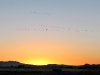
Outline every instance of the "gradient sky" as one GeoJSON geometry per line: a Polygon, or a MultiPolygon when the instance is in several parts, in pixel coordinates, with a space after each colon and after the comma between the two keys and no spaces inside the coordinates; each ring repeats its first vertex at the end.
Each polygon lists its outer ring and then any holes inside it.
{"type": "Polygon", "coordinates": [[[62,64],[75,65],[79,65],[87,63],[92,64],[99,64],[100,62],[100,0],[0,0],[0,60],[2,61],[6,61],[11,60],[18,61],[23,63],[36,64],[38,65],[43,64],[62,64]]]}

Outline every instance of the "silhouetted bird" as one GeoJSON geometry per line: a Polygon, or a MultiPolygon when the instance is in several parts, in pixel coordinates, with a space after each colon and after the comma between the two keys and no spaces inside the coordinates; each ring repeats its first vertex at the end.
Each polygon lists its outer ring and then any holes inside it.
{"type": "Polygon", "coordinates": [[[47,28],[46,31],[48,30],[47,28]]]}

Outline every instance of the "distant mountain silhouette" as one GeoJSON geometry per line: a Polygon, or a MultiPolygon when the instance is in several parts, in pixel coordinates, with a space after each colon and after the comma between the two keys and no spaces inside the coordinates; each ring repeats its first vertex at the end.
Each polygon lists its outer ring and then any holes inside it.
{"type": "Polygon", "coordinates": [[[24,65],[22,63],[15,61],[0,61],[0,67],[6,67],[15,66],[24,65]]]}
{"type": "Polygon", "coordinates": [[[100,64],[95,64],[89,65],[91,64],[78,65],[80,66],[69,65],[59,64],[61,65],[57,64],[52,64],[44,65],[38,66],[40,65],[36,66],[38,65],[26,64],[15,61],[0,61],[0,67],[12,67],[25,68],[37,68],[35,67],[40,68],[40,67],[43,68],[56,69],[69,69],[67,68],[73,69],[77,69],[75,68],[80,69],[100,69],[100,64]]]}

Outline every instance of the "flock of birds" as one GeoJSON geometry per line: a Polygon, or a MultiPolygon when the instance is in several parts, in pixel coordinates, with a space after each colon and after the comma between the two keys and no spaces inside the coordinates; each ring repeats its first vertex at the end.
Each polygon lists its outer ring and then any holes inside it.
{"type": "Polygon", "coordinates": [[[32,12],[30,13],[39,14],[50,15],[52,14],[46,13],[42,13],[32,12]]]}
{"type": "MultiPolygon", "coordinates": [[[[22,28],[12,29],[18,31],[18,30],[23,31],[27,31],[31,30],[38,31],[65,31],[70,32],[68,31],[79,32],[99,32],[95,30],[91,30],[85,29],[86,30],[82,29],[78,30],[80,29],[73,29],[67,28],[63,27],[65,28],[54,26],[50,26],[38,25],[34,24],[35,27],[32,28],[31,26],[31,29],[27,28],[22,28]]],[[[32,25],[32,24],[31,23],[31,25],[32,25]]]]}
{"type": "MultiPolygon", "coordinates": [[[[31,30],[38,31],[36,30],[41,31],[65,31],[70,32],[68,31],[79,32],[98,32],[98,30],[94,30],[82,29],[78,30],[80,29],[73,29],[67,28],[63,27],[65,28],[54,26],[47,26],[41,25],[31,24],[31,26],[36,26],[30,29],[26,28],[19,28],[15,29],[17,28],[13,29],[14,30],[18,31],[18,30],[22,31],[26,31],[29,30],[27,31],[31,30]]],[[[50,15],[52,14],[47,13],[43,13],[31,12],[31,14],[34,13],[35,14],[39,14],[50,15]]]]}

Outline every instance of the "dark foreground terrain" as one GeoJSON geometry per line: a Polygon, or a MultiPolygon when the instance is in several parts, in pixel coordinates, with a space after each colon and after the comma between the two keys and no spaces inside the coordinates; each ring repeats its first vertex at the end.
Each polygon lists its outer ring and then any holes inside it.
{"type": "Polygon", "coordinates": [[[89,65],[91,64],[86,64],[78,66],[66,65],[62,65],[52,64],[44,65],[40,66],[34,65],[25,64],[14,61],[10,61],[6,62],[1,61],[0,64],[0,75],[100,75],[100,64],[95,64],[89,65]]]}
{"type": "Polygon", "coordinates": [[[55,71],[0,71],[0,75],[100,75],[100,71],[57,71],[59,72],[55,71]]]}

